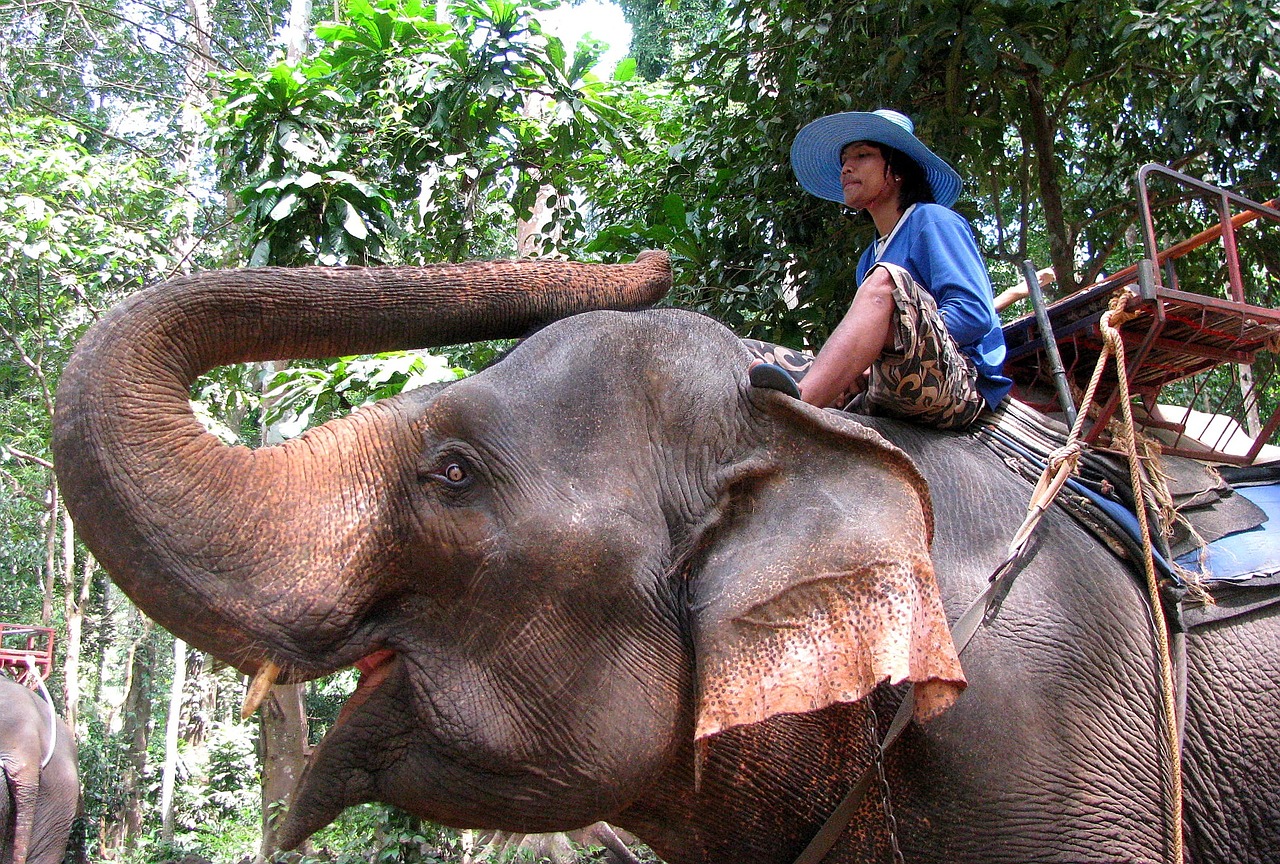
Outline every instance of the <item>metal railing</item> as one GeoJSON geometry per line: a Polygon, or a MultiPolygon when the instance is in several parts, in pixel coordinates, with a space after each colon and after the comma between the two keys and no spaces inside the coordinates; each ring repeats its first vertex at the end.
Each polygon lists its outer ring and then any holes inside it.
{"type": "Polygon", "coordinates": [[[33,687],[36,682],[29,680],[33,674],[38,675],[40,680],[46,680],[52,672],[54,653],[55,629],[0,622],[0,668],[20,683],[33,687]]]}

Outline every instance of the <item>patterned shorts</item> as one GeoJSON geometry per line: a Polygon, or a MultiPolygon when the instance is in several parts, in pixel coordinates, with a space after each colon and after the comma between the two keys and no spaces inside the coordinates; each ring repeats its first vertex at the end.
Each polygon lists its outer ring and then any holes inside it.
{"type": "MultiPolygon", "coordinates": [[[[977,388],[977,372],[972,360],[964,354],[946,329],[932,296],[914,282],[907,270],[895,265],[881,264],[892,278],[896,311],[892,321],[894,349],[884,351],[871,367],[864,392],[844,395],[832,406],[870,415],[896,416],[943,429],[960,429],[968,426],[982,411],[986,403],[977,388]]],[[[743,339],[743,343],[751,354],[788,370],[797,381],[802,380],[815,358],[809,354],[753,339],[743,339]]]]}

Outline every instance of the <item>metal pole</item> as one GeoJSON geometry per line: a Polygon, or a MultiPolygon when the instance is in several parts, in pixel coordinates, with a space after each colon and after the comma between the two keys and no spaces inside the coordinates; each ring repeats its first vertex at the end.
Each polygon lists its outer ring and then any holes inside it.
{"type": "Polygon", "coordinates": [[[1065,372],[1052,329],[1046,305],[1034,264],[1029,260],[1024,260],[1022,266],[1037,324],[1051,368],[1059,402],[1067,419],[1067,426],[1074,427],[1077,414],[1070,392],[1065,372]]]}

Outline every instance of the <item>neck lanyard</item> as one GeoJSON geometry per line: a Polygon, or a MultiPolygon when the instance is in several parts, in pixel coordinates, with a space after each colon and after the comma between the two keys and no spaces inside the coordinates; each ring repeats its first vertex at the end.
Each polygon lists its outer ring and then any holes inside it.
{"type": "Polygon", "coordinates": [[[875,242],[874,261],[878,262],[891,242],[916,206],[916,204],[912,204],[904,211],[889,234],[875,242]]]}

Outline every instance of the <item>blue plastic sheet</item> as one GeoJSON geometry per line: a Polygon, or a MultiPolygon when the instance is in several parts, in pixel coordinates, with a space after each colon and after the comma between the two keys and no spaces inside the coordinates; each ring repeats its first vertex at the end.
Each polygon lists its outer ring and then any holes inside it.
{"type": "MultiPolygon", "coordinates": [[[[1267,514],[1268,520],[1257,527],[1226,536],[1206,545],[1203,566],[1209,580],[1223,582],[1243,582],[1255,577],[1280,574],[1280,484],[1237,487],[1234,491],[1255,503],[1267,514]]],[[[1179,556],[1178,564],[1195,571],[1200,565],[1200,549],[1179,556]]]]}

